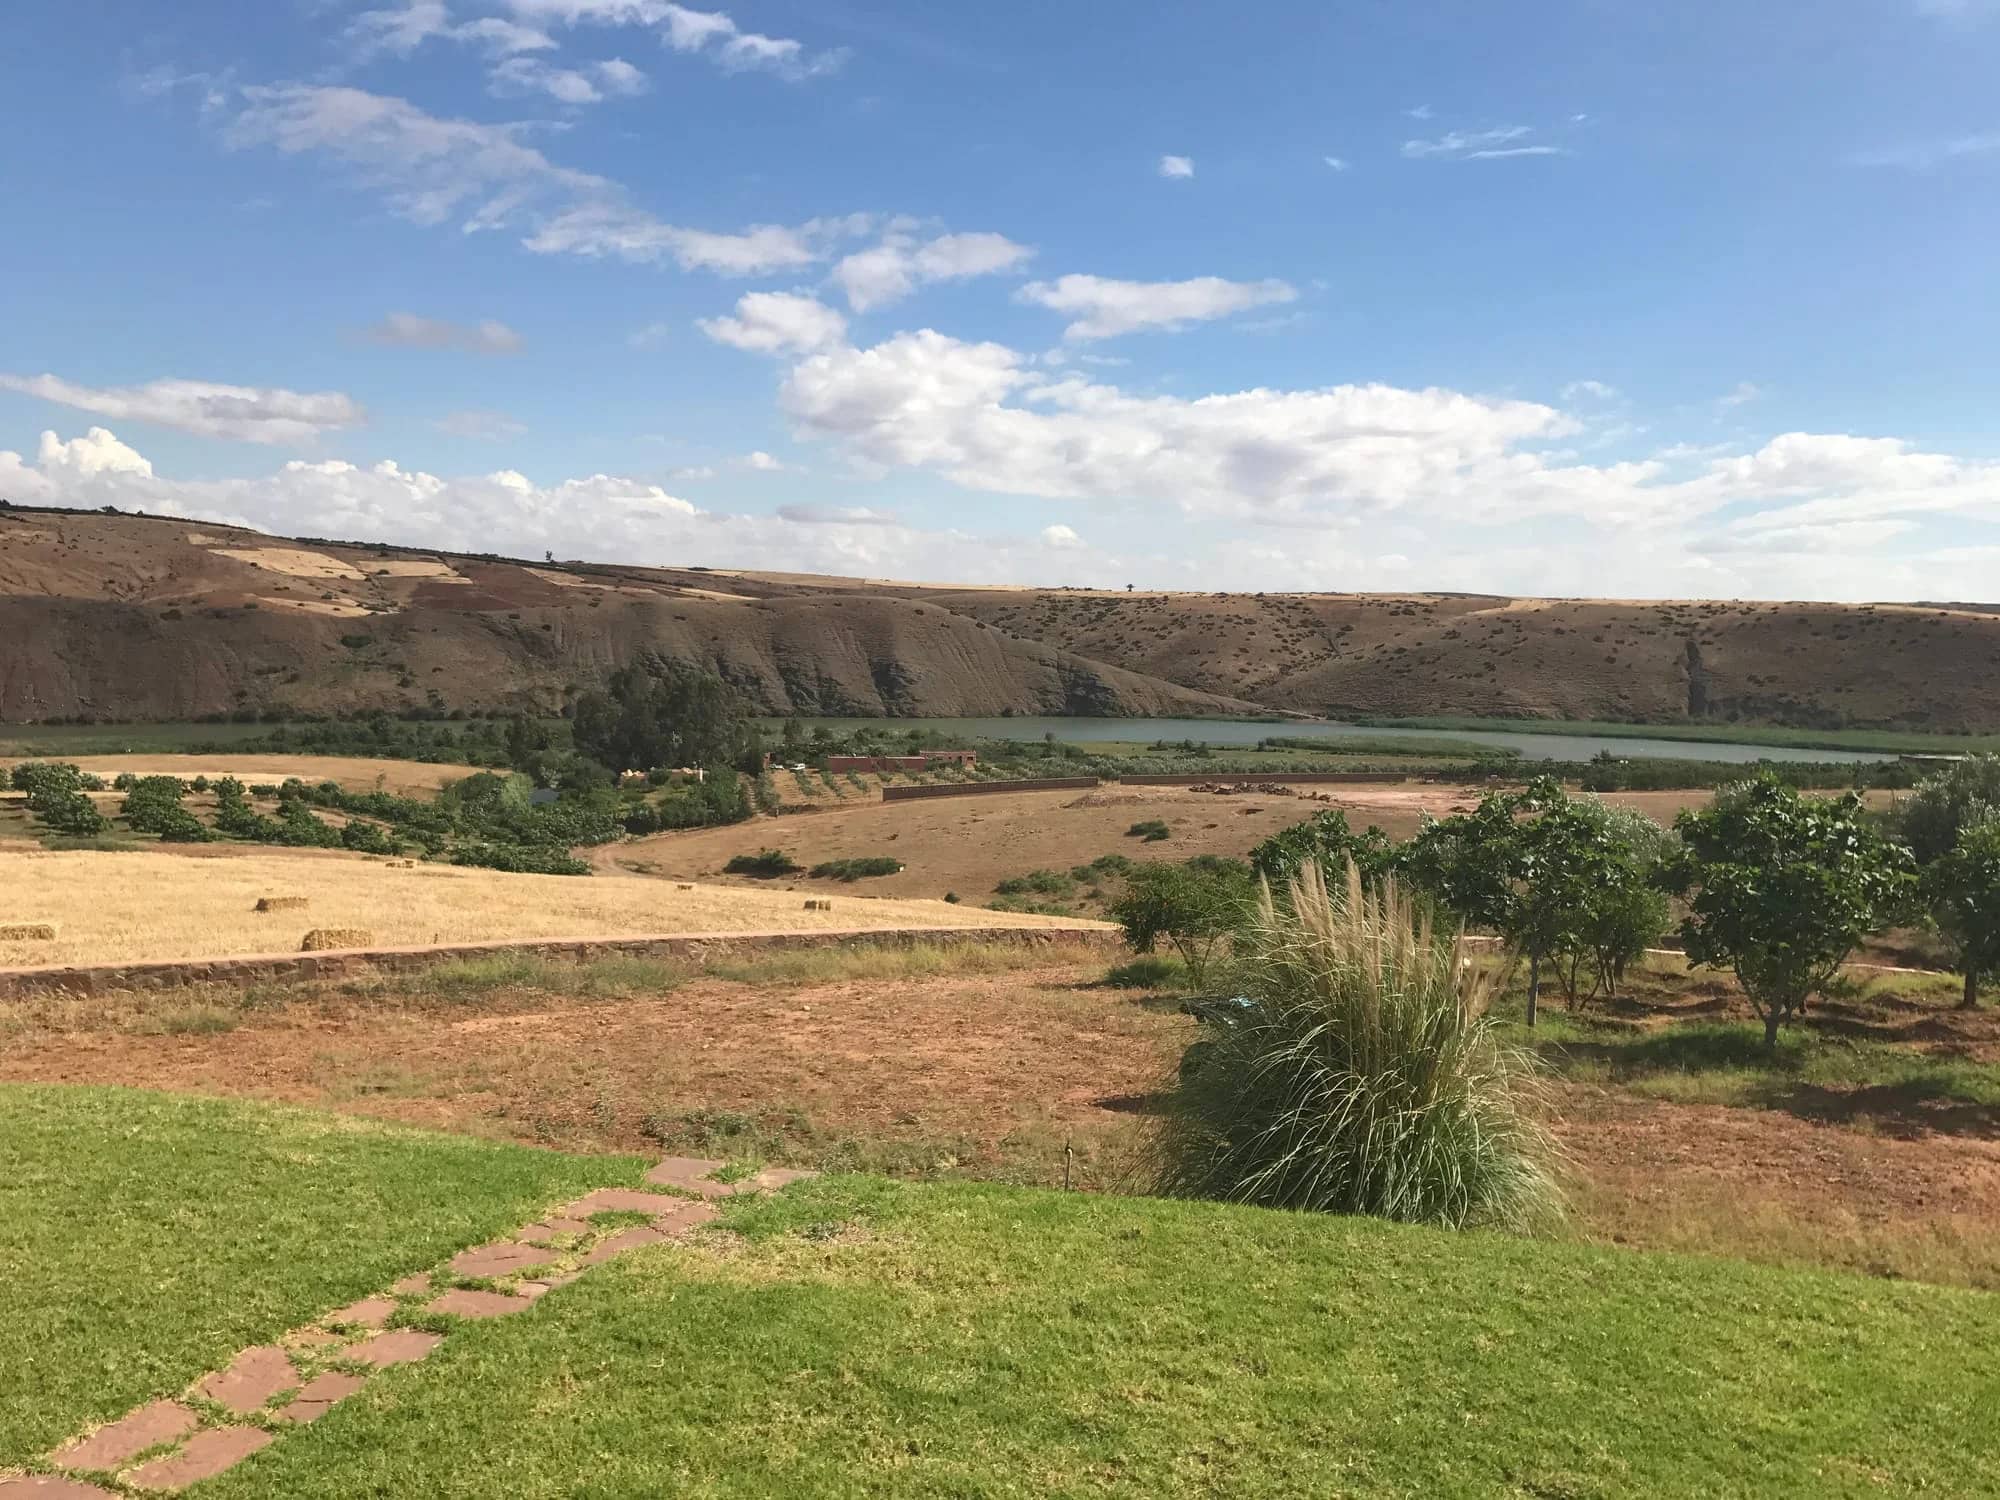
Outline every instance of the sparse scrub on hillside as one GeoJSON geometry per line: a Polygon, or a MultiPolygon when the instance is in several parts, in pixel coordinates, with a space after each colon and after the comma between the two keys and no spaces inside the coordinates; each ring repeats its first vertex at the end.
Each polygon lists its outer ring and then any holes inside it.
{"type": "Polygon", "coordinates": [[[1128,837],[1137,837],[1146,842],[1159,842],[1171,838],[1171,829],[1165,821],[1156,819],[1134,822],[1126,831],[1128,837]]]}
{"type": "Polygon", "coordinates": [[[1074,893],[1074,881],[1062,872],[1048,869],[1038,869],[1019,876],[1004,878],[995,885],[995,894],[1002,896],[1018,896],[1037,895],[1055,897],[1067,897],[1074,893]]]}
{"type": "Polygon", "coordinates": [[[1532,1059],[1500,1043],[1486,1014],[1488,996],[1479,967],[1464,964],[1455,939],[1435,931],[1391,881],[1370,892],[1355,871],[1330,890],[1315,864],[1306,864],[1279,902],[1265,889],[1231,966],[1232,986],[1242,999],[1204,1008],[1201,1040],[1189,1049],[1151,1147],[1160,1187],[1166,1194],[1335,1213],[1359,1213],[1446,1227],[1545,1228],[1560,1214],[1554,1147],[1542,1120],[1543,1100],[1532,1059]]]}
{"type": "Polygon", "coordinates": [[[811,867],[809,874],[815,878],[829,878],[851,883],[859,878],[890,876],[901,872],[904,866],[900,860],[885,856],[863,856],[837,859],[821,862],[811,867]]]}
{"type": "Polygon", "coordinates": [[[740,854],[731,857],[723,867],[725,873],[750,876],[762,879],[771,879],[800,873],[804,868],[788,854],[780,850],[766,849],[753,854],[740,854]]]}

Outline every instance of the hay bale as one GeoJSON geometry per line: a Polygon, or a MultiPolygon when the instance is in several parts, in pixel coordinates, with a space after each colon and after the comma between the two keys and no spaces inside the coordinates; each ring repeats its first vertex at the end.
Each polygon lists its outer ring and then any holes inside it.
{"type": "Polygon", "coordinates": [[[48,923],[15,923],[0,925],[0,941],[54,941],[58,935],[56,925],[48,923]]]}
{"type": "Polygon", "coordinates": [[[804,903],[804,909],[810,911],[832,911],[833,902],[829,899],[807,899],[804,903]]]}
{"type": "Polygon", "coordinates": [[[371,947],[375,941],[371,930],[356,928],[323,928],[310,930],[305,934],[300,951],[308,952],[371,947]]]}
{"type": "Polygon", "coordinates": [[[676,889],[680,891],[690,891],[694,889],[693,883],[676,883],[676,889]]]}
{"type": "Polygon", "coordinates": [[[257,913],[302,909],[308,905],[309,898],[302,896],[265,896],[258,899],[253,909],[257,913]]]}

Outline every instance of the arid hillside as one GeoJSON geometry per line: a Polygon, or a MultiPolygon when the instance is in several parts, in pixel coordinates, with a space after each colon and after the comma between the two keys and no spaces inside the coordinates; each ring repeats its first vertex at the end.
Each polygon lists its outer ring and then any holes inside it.
{"type": "Polygon", "coordinates": [[[852,715],[1130,714],[1229,713],[1251,706],[1095,662],[905,595],[760,584],[700,572],[514,562],[394,548],[296,542],[221,526],[123,515],[71,514],[0,509],[0,723],[75,717],[184,719],[239,710],[555,709],[621,664],[651,656],[707,663],[768,711],[852,715]]]}
{"type": "Polygon", "coordinates": [[[554,709],[622,663],[650,656],[708,663],[769,711],[834,715],[1217,714],[1263,708],[1318,715],[1445,714],[2000,730],[2000,613],[1985,604],[1860,605],[1543,599],[1452,595],[1249,595],[982,588],[763,572],[523,561],[365,544],[296,541],[181,519],[0,508],[0,722],[75,717],[181,719],[238,710],[554,709]]]}

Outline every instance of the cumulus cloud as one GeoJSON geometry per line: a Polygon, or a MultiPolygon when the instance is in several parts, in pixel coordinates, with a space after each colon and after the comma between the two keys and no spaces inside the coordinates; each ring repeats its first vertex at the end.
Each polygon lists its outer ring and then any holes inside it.
{"type": "Polygon", "coordinates": [[[581,105],[600,103],[608,97],[629,97],[644,93],[650,84],[644,72],[620,58],[591,63],[582,68],[559,68],[532,56],[515,56],[496,64],[489,74],[489,87],[498,97],[544,94],[564,104],[581,105]]]}
{"type": "Polygon", "coordinates": [[[763,450],[753,450],[741,460],[743,467],[757,472],[785,472],[790,467],[773,455],[763,450]]]}
{"type": "Polygon", "coordinates": [[[842,315],[806,293],[758,292],[739,297],[734,316],[698,320],[698,327],[711,339],[747,351],[771,354],[810,351],[839,343],[845,337],[846,321],[842,315]]]}
{"type": "Polygon", "coordinates": [[[796,524],[828,525],[900,526],[902,522],[895,513],[868,507],[828,507],[806,504],[789,504],[778,507],[779,517],[796,524]]]}
{"type": "Polygon", "coordinates": [[[528,139],[532,125],[492,124],[435,116],[405,100],[347,87],[289,83],[245,88],[222,137],[231,149],[270,148],[287,155],[320,157],[338,164],[361,186],[380,193],[393,213],[424,226],[455,222],[467,232],[522,227],[525,247],[537,253],[618,259],[641,264],[669,263],[731,275],[761,274],[817,263],[841,240],[869,232],[875,221],[866,215],[817,219],[796,228],[760,224],[738,232],[707,231],[668,223],[632,202],[623,187],[607,178],[557,164],[528,139]]]}
{"type": "Polygon", "coordinates": [[[203,436],[266,444],[307,446],[327,432],[359,425],[366,413],[351,397],[339,392],[302,393],[280,388],[258,388],[182,379],[161,379],[137,387],[89,387],[47,373],[34,376],[0,374],[0,387],[113,419],[152,423],[203,436]]]}
{"type": "Polygon", "coordinates": [[[1157,170],[1159,177],[1170,179],[1189,179],[1195,175],[1194,163],[1190,157],[1175,155],[1164,155],[1159,159],[1157,170]]]}
{"type": "Polygon", "coordinates": [[[921,242],[906,232],[890,232],[879,244],[844,257],[831,273],[853,309],[858,313],[902,299],[921,284],[1003,273],[1022,267],[1034,252],[1000,234],[987,232],[946,234],[921,242]]]}
{"type": "Polygon", "coordinates": [[[1052,524],[1042,529],[1040,536],[1044,544],[1051,547],[1069,549],[1082,547],[1082,540],[1074,529],[1064,524],[1052,524]]]}
{"type": "Polygon", "coordinates": [[[470,326],[399,311],[390,313],[379,322],[363,330],[361,336],[369,342],[390,347],[500,355],[518,353],[522,347],[522,339],[514,330],[497,320],[483,320],[470,326]]]}
{"type": "Polygon", "coordinates": [[[1063,333],[1067,340],[1096,340],[1148,329],[1173,331],[1252,308],[1297,300],[1297,290],[1282,280],[1235,282],[1217,277],[1203,277],[1175,282],[1135,282],[1071,273],[1051,282],[1031,282],[1016,294],[1022,301],[1076,317],[1063,333]]]}

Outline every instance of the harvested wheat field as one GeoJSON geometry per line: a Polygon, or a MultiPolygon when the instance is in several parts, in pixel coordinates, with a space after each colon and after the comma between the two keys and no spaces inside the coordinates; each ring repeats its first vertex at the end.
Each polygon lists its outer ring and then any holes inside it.
{"type": "Polygon", "coordinates": [[[0,758],[0,774],[26,759],[54,759],[74,764],[109,781],[123,771],[139,776],[171,775],[183,778],[232,776],[248,784],[279,783],[294,777],[312,784],[332,780],[351,790],[382,790],[397,794],[429,793],[474,773],[477,768],[465,765],[433,764],[405,760],[303,755],[243,754],[114,754],[0,758]]]}
{"type": "Polygon", "coordinates": [[[1075,926],[1059,919],[998,913],[933,901],[880,899],[836,894],[826,909],[807,911],[797,890],[701,886],[626,878],[523,875],[438,865],[404,865],[327,850],[173,855],[162,852],[13,852],[0,852],[0,890],[6,891],[8,921],[55,924],[56,941],[0,941],[0,966],[107,963],[298,951],[309,929],[353,928],[373,934],[372,946],[410,946],[549,937],[852,929],[1075,926]],[[308,906],[260,913],[253,909],[262,897],[307,896],[308,906]]]}

